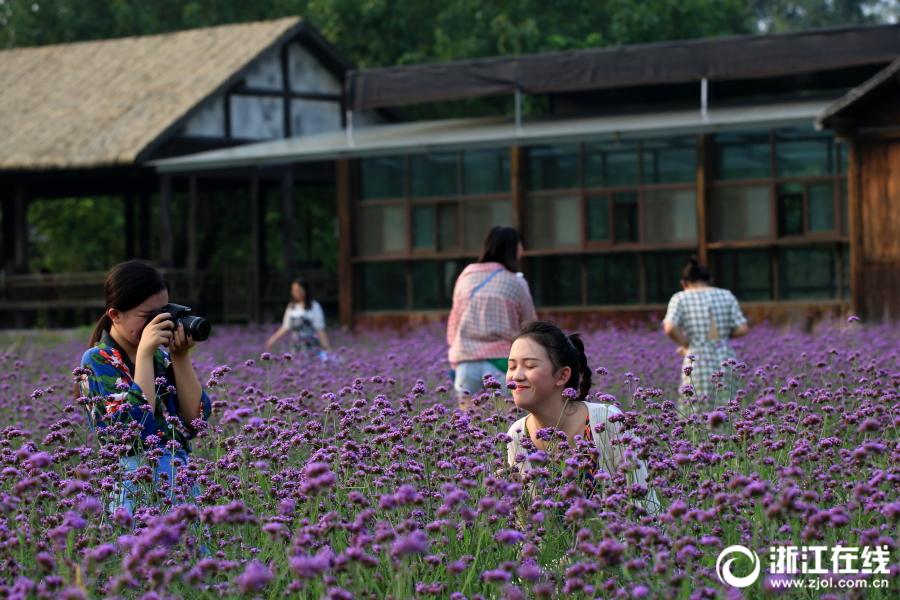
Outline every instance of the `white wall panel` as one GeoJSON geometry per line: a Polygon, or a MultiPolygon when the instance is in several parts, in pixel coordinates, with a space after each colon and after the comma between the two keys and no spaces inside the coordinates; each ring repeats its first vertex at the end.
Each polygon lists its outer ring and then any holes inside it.
{"type": "Polygon", "coordinates": [[[292,43],[289,47],[289,73],[291,89],[295,92],[339,94],[343,91],[340,81],[336,78],[310,53],[298,43],[292,43]]]}
{"type": "Polygon", "coordinates": [[[225,138],[225,122],[224,95],[220,94],[205,101],[199,108],[197,113],[189,119],[186,125],[184,133],[185,136],[196,137],[225,138]]]}
{"type": "Polygon", "coordinates": [[[260,140],[272,139],[284,137],[283,99],[279,97],[249,96],[232,95],[231,100],[231,129],[232,137],[237,139],[260,140]]]}
{"type": "Polygon", "coordinates": [[[293,99],[291,103],[291,132],[293,137],[297,137],[340,130],[342,125],[341,114],[341,106],[339,102],[298,99],[293,99]]]}

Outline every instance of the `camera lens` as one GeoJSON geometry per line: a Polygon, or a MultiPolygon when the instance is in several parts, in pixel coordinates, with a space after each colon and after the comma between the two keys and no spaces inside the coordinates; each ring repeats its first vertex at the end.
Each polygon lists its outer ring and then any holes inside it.
{"type": "Polygon", "coordinates": [[[198,342],[207,340],[211,332],[211,324],[205,318],[188,316],[183,318],[182,322],[186,330],[193,339],[198,342]]]}

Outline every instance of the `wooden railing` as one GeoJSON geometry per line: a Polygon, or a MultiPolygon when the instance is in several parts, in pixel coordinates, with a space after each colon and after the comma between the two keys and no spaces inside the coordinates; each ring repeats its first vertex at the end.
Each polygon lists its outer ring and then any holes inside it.
{"type": "MultiPolygon", "coordinates": [[[[6,275],[0,272],[0,311],[88,308],[105,308],[103,285],[108,273],[104,270],[94,272],[44,274],[6,275]]],[[[170,296],[189,303],[199,298],[205,272],[182,269],[159,269],[168,280],[170,287],[170,296]]]]}

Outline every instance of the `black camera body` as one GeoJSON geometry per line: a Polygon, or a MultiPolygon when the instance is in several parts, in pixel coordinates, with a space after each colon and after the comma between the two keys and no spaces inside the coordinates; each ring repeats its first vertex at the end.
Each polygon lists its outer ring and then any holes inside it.
{"type": "Polygon", "coordinates": [[[204,318],[190,315],[191,308],[173,303],[169,303],[161,309],[150,314],[145,325],[149,323],[152,319],[161,314],[166,313],[170,313],[170,318],[167,320],[173,323],[175,330],[179,324],[183,325],[186,334],[193,339],[198,342],[207,340],[211,332],[211,324],[204,318]]]}

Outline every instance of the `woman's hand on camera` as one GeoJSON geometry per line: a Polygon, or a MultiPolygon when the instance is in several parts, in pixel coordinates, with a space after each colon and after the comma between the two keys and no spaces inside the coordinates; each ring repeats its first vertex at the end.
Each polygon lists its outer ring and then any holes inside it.
{"type": "Polygon", "coordinates": [[[147,353],[152,355],[160,345],[169,346],[174,334],[172,330],[173,324],[169,319],[170,315],[167,313],[163,313],[154,317],[145,327],[142,333],[138,349],[138,353],[147,353]]]}
{"type": "Polygon", "coordinates": [[[169,355],[171,358],[175,358],[188,355],[189,351],[196,343],[194,339],[186,334],[183,324],[179,324],[177,328],[174,332],[174,336],[169,347],[169,355]]]}

